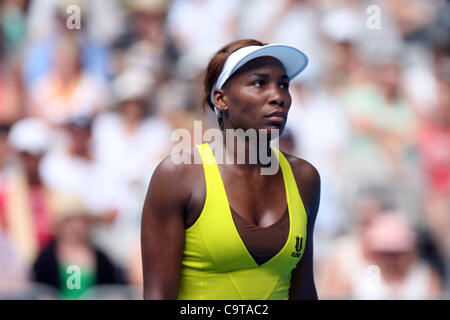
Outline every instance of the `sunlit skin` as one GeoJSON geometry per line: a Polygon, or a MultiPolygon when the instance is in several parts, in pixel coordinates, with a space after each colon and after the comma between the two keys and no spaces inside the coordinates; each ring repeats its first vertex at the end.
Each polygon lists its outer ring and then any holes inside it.
{"type": "MultiPolygon", "coordinates": [[[[144,299],[177,299],[186,227],[192,225],[201,214],[206,196],[205,178],[202,164],[194,164],[195,147],[188,152],[183,154],[189,164],[175,165],[169,156],[160,163],[153,174],[149,187],[142,215],[141,236],[144,282],[144,299]],[[164,246],[155,246],[154,243],[164,243],[164,246]]],[[[291,101],[289,90],[289,80],[281,63],[276,59],[269,57],[261,57],[248,62],[229,79],[223,88],[214,92],[216,106],[223,112],[224,129],[278,129],[282,132],[285,126],[291,101]]],[[[225,188],[230,206],[238,212],[243,218],[259,227],[267,227],[278,221],[287,208],[285,188],[281,170],[273,175],[260,175],[260,164],[234,164],[219,164],[219,169],[225,188]]],[[[316,169],[305,160],[286,154],[286,158],[290,164],[308,216],[306,248],[302,258],[292,273],[289,299],[317,299],[313,273],[313,233],[320,197],[320,177],[316,169]]]]}
{"type": "MultiPolygon", "coordinates": [[[[265,130],[278,129],[282,132],[286,123],[288,111],[292,101],[289,92],[289,79],[281,63],[273,57],[261,57],[250,61],[233,74],[221,89],[215,91],[214,96],[217,107],[222,111],[224,120],[224,129],[248,129],[265,130]]],[[[285,195],[281,170],[274,175],[264,176],[260,174],[259,165],[250,163],[238,164],[237,159],[237,148],[230,149],[226,148],[227,153],[235,160],[231,166],[226,164],[218,164],[225,185],[233,185],[233,188],[227,188],[227,194],[231,207],[252,223],[262,227],[267,227],[279,220],[287,207],[278,205],[285,203],[285,195]],[[255,197],[255,186],[260,186],[260,194],[255,197]],[[247,200],[242,202],[242,197],[247,200]],[[269,193],[272,197],[268,198],[269,193]]],[[[247,140],[245,146],[246,159],[249,159],[248,153],[252,151],[247,140]]],[[[224,134],[224,144],[227,148],[227,141],[224,134]]],[[[216,146],[212,144],[213,152],[216,146]]],[[[270,141],[270,135],[266,138],[270,141]]]]}
{"type": "Polygon", "coordinates": [[[215,95],[215,99],[217,106],[224,114],[224,125],[225,129],[230,128],[234,129],[241,128],[245,130],[249,128],[260,129],[279,129],[281,134],[286,124],[287,116],[292,100],[289,91],[289,79],[281,63],[273,57],[261,57],[250,61],[237,71],[225,84],[223,90],[216,90],[215,95]],[[283,120],[268,117],[275,112],[279,112],[283,120]]]}
{"type": "MultiPolygon", "coordinates": [[[[289,79],[282,65],[277,59],[270,57],[261,57],[252,60],[239,69],[228,79],[223,88],[215,90],[214,97],[217,107],[223,114],[224,129],[241,129],[243,130],[254,129],[258,131],[263,130],[267,130],[267,141],[266,146],[269,146],[269,142],[272,138],[272,129],[278,129],[281,136],[286,124],[287,116],[292,100],[289,91],[289,79]]],[[[223,142],[226,148],[227,153],[234,159],[233,163],[238,163],[237,158],[237,148],[227,148],[227,142],[224,135],[223,142]]],[[[243,166],[250,170],[258,171],[259,167],[254,165],[244,164],[243,166]]],[[[245,151],[246,159],[249,159],[250,150],[248,141],[246,141],[246,149],[245,151]]],[[[270,150],[266,149],[265,154],[270,154],[270,150]]],[[[256,148],[261,144],[256,140],[256,148]]],[[[259,176],[259,171],[255,173],[259,176]]],[[[280,173],[279,178],[282,178],[280,173]]]]}

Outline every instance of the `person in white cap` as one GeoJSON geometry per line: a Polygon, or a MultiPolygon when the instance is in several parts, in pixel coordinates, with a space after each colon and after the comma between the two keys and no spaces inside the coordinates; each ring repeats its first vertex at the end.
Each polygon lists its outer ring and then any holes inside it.
{"type": "Polygon", "coordinates": [[[404,212],[393,210],[385,210],[374,217],[366,232],[364,241],[373,263],[379,270],[379,277],[376,282],[366,275],[366,279],[353,275],[352,298],[359,299],[439,299],[443,291],[443,280],[434,268],[420,257],[418,247],[418,236],[404,212]]]}
{"type": "Polygon", "coordinates": [[[186,162],[177,165],[170,156],[161,162],[152,176],[143,210],[141,234],[145,299],[241,299],[245,300],[284,299],[317,299],[313,273],[313,230],[320,199],[320,176],[316,169],[306,161],[281,152],[268,144],[276,131],[283,132],[291,102],[288,82],[304,70],[308,62],[306,55],[295,47],[279,44],[266,45],[255,39],[233,41],[218,51],[209,62],[204,79],[204,103],[216,112],[220,127],[223,131],[223,145],[218,141],[197,145],[181,155],[186,162]],[[270,165],[277,163],[281,169],[271,174],[261,174],[261,169],[267,166],[247,140],[236,148],[232,148],[225,134],[226,130],[236,133],[238,129],[270,133],[265,138],[259,138],[258,143],[266,142],[265,150],[270,156],[270,165]],[[222,145],[232,162],[217,164],[216,157],[222,145]],[[247,159],[257,158],[256,163],[238,163],[236,155],[243,151],[247,159]],[[198,155],[202,164],[191,164],[198,155]]]}
{"type": "Polygon", "coordinates": [[[26,118],[16,122],[11,128],[8,135],[8,142],[16,153],[17,159],[4,170],[0,179],[0,233],[5,232],[8,236],[21,259],[26,263],[30,263],[35,257],[38,252],[47,246],[53,236],[53,218],[49,203],[54,193],[42,180],[39,171],[41,160],[43,156],[49,149],[52,143],[52,131],[42,120],[31,118],[26,118]]]}

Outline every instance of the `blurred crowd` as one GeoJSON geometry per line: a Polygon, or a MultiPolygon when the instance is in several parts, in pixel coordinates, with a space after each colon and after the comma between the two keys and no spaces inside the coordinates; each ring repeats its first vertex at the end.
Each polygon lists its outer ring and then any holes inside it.
{"type": "Polygon", "coordinates": [[[0,299],[74,299],[105,298],[141,299],[142,281],[140,246],[140,216],[147,187],[154,169],[176,143],[170,139],[174,129],[184,128],[192,132],[195,120],[201,120],[205,128],[218,127],[214,112],[201,108],[202,78],[208,59],[221,47],[234,39],[252,38],[268,43],[284,43],[294,45],[309,56],[309,67],[289,85],[293,100],[285,132],[279,142],[284,151],[306,159],[318,169],[322,180],[321,203],[315,229],[315,276],[319,299],[449,299],[450,284],[450,1],[439,0],[21,0],[2,0],[0,4],[0,299]]]}

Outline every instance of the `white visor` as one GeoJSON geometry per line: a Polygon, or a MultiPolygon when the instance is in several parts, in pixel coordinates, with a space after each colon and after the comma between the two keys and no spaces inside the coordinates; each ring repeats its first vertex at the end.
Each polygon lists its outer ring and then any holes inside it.
{"type": "MultiPolygon", "coordinates": [[[[292,46],[281,44],[269,44],[271,45],[259,46],[249,46],[241,48],[232,53],[227,59],[222,71],[212,89],[210,98],[212,103],[215,104],[214,97],[214,90],[222,88],[226,81],[230,78],[232,74],[249,61],[259,57],[268,56],[275,58],[280,61],[284,68],[289,79],[292,80],[305,69],[308,63],[308,58],[303,52],[292,46]]],[[[219,115],[219,111],[215,107],[216,114],[219,115]]]]}

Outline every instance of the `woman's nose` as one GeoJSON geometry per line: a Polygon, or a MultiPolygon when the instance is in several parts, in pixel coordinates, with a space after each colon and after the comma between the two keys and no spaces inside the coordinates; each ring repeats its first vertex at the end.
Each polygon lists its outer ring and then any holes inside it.
{"type": "Polygon", "coordinates": [[[272,85],[270,91],[271,89],[270,96],[270,100],[269,104],[274,105],[278,105],[282,107],[286,106],[285,105],[285,100],[284,93],[281,91],[285,89],[280,88],[278,85],[272,85]]]}

